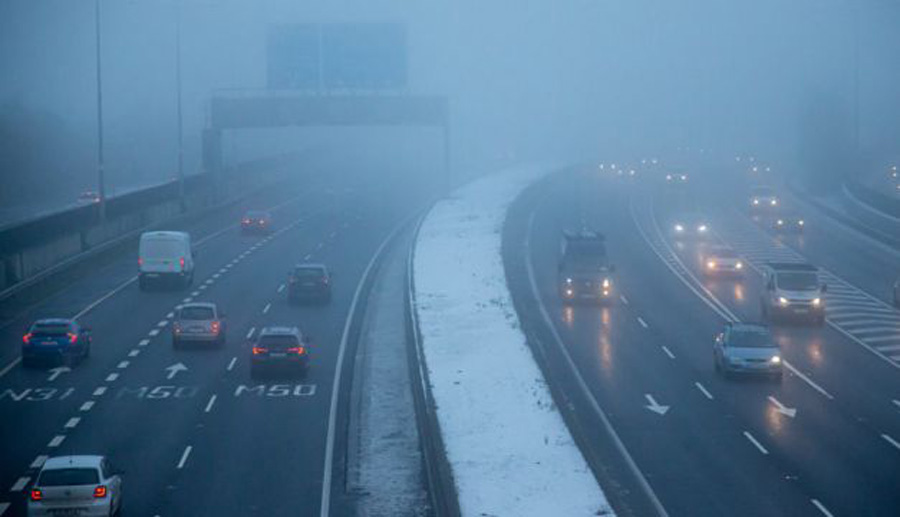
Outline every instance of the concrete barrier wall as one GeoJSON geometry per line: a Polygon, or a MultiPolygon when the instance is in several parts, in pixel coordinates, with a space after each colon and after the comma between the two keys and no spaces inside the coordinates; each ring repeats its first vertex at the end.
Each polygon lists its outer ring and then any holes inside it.
{"type": "Polygon", "coordinates": [[[222,180],[216,184],[210,175],[190,176],[186,186],[184,205],[176,198],[177,184],[171,183],[153,187],[110,200],[107,220],[101,222],[96,214],[84,213],[93,207],[81,207],[0,230],[0,297],[20,288],[26,282],[42,275],[100,246],[112,243],[144,229],[160,225],[184,214],[197,213],[243,197],[262,186],[279,178],[278,169],[290,159],[296,160],[297,154],[283,157],[267,158],[244,164],[224,172],[222,180]]]}

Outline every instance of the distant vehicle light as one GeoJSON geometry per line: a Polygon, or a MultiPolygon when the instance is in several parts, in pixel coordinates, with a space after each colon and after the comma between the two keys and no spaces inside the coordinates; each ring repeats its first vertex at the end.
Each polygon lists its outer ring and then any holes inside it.
{"type": "Polygon", "coordinates": [[[675,231],[680,233],[684,231],[684,227],[680,224],[676,224],[674,227],[675,231]]]}
{"type": "Polygon", "coordinates": [[[697,230],[702,233],[706,232],[708,229],[707,225],[703,224],[702,224],[698,226],[697,230]]]}
{"type": "Polygon", "coordinates": [[[772,199],[770,202],[770,203],[772,206],[776,206],[778,204],[778,200],[776,199],[772,199]]]}
{"type": "Polygon", "coordinates": [[[779,364],[781,363],[781,359],[780,356],[776,355],[770,358],[770,362],[774,364],[779,364]]]}
{"type": "Polygon", "coordinates": [[[210,329],[212,333],[217,334],[219,333],[221,327],[219,322],[217,321],[213,321],[210,325],[210,329]]]}
{"type": "Polygon", "coordinates": [[[568,277],[565,280],[565,281],[567,284],[571,284],[573,283],[573,279],[568,277]]]}
{"type": "Polygon", "coordinates": [[[778,302],[779,300],[780,305],[785,306],[787,306],[789,303],[788,299],[784,297],[779,297],[778,302]]]}
{"type": "Polygon", "coordinates": [[[107,496],[108,492],[107,487],[104,485],[98,485],[100,486],[95,487],[93,494],[94,499],[95,498],[104,498],[107,496]]]}
{"type": "Polygon", "coordinates": [[[25,344],[29,344],[32,336],[32,333],[28,332],[30,333],[26,333],[23,337],[23,343],[25,344]]]}
{"type": "Polygon", "coordinates": [[[800,226],[804,226],[805,222],[802,219],[798,221],[798,225],[800,226]]]}
{"type": "Polygon", "coordinates": [[[258,355],[263,354],[268,352],[268,349],[264,347],[259,347],[256,346],[252,347],[252,354],[254,355],[258,355]]]}
{"type": "Polygon", "coordinates": [[[742,269],[743,267],[743,266],[742,262],[738,261],[735,266],[736,269],[742,269]]]}
{"type": "Polygon", "coordinates": [[[78,336],[77,334],[71,332],[67,334],[70,344],[74,344],[77,342],[78,336]]]}
{"type": "Polygon", "coordinates": [[[759,205],[760,202],[759,199],[755,198],[752,200],[752,204],[755,205],[759,205]]]}
{"type": "Polygon", "coordinates": [[[687,181],[688,177],[688,175],[684,174],[680,176],[681,181],[687,181]]]}
{"type": "Polygon", "coordinates": [[[180,267],[183,271],[185,267],[185,259],[184,257],[180,257],[179,260],[180,267]]]}
{"type": "Polygon", "coordinates": [[[812,305],[817,307],[821,305],[821,298],[814,298],[812,301],[812,305]]]}
{"type": "Polygon", "coordinates": [[[305,352],[305,348],[301,346],[299,347],[292,347],[287,350],[290,353],[294,353],[298,355],[303,355],[305,352]]]}
{"type": "Polygon", "coordinates": [[[611,283],[609,279],[608,278],[604,278],[602,282],[602,287],[605,289],[609,289],[611,285],[611,283]]]}
{"type": "Polygon", "coordinates": [[[43,495],[41,490],[39,489],[32,489],[30,492],[30,497],[31,501],[40,501],[43,499],[43,495]]]}
{"type": "Polygon", "coordinates": [[[708,261],[707,264],[708,269],[715,269],[717,265],[716,262],[711,260],[712,261],[708,261]]]}
{"type": "Polygon", "coordinates": [[[782,226],[784,223],[785,222],[781,219],[778,219],[776,222],[776,223],[778,226],[782,226]]]}

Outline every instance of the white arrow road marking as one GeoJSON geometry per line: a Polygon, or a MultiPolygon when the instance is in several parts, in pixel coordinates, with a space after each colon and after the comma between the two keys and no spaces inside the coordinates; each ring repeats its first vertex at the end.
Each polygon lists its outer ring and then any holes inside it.
{"type": "Polygon", "coordinates": [[[769,401],[776,406],[776,410],[780,413],[791,418],[794,418],[797,412],[796,408],[789,408],[784,405],[773,396],[768,396],[769,401]]]}
{"type": "Polygon", "coordinates": [[[645,394],[645,397],[650,405],[644,406],[648,409],[660,415],[665,415],[668,410],[669,410],[670,406],[661,405],[655,400],[653,396],[649,394],[645,394]]]}
{"type": "Polygon", "coordinates": [[[53,381],[62,374],[71,372],[70,368],[63,366],[57,367],[50,370],[51,374],[48,378],[48,381],[53,381]]]}
{"type": "Polygon", "coordinates": [[[185,365],[179,362],[170,366],[164,369],[168,372],[167,379],[173,379],[179,372],[183,371],[187,371],[189,369],[185,365]]]}

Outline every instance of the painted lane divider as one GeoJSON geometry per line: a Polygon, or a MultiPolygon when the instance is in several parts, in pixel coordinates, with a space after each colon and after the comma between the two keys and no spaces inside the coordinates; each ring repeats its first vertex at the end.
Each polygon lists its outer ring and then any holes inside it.
{"type": "Polygon", "coordinates": [[[122,360],[124,361],[120,361],[117,366],[118,369],[123,369],[127,368],[130,364],[130,362],[126,360],[122,360]]]}
{"type": "Polygon", "coordinates": [[[264,314],[268,313],[271,307],[271,303],[267,303],[265,307],[263,308],[262,313],[264,314]]]}
{"type": "Polygon", "coordinates": [[[104,386],[99,386],[101,387],[96,388],[93,393],[93,396],[102,396],[107,390],[108,389],[104,386]]]}
{"type": "Polygon", "coordinates": [[[232,371],[234,367],[237,360],[237,357],[233,357],[229,363],[227,367],[227,371],[232,371]]]}
{"type": "Polygon", "coordinates": [[[129,352],[128,357],[135,357],[139,355],[140,351],[139,349],[134,349],[129,352]]]}
{"type": "Polygon", "coordinates": [[[88,401],[84,402],[79,409],[79,411],[85,412],[90,411],[93,407],[95,403],[94,401],[88,401]]]}
{"type": "Polygon", "coordinates": [[[833,517],[833,515],[821,502],[816,499],[811,499],[810,501],[821,513],[827,517],[833,517]]]}
{"type": "Polygon", "coordinates": [[[10,489],[10,492],[18,492],[22,491],[29,482],[31,478],[29,477],[20,477],[14,484],[10,489]]]}
{"type": "Polygon", "coordinates": [[[41,468],[46,461],[46,460],[50,458],[46,455],[39,455],[34,459],[30,465],[31,470],[32,469],[37,469],[41,468]]]}
{"type": "Polygon", "coordinates": [[[110,373],[105,380],[107,382],[113,382],[118,379],[119,375],[118,373],[110,373]]]}
{"type": "Polygon", "coordinates": [[[55,448],[62,444],[62,442],[66,439],[65,435],[58,435],[51,439],[47,446],[50,448],[55,448]]]}
{"type": "Polygon", "coordinates": [[[648,328],[648,324],[640,317],[637,317],[637,320],[640,325],[644,328],[648,328]]]}
{"type": "Polygon", "coordinates": [[[712,394],[699,382],[695,382],[694,384],[709,400],[713,400],[714,398],[712,394]]]}
{"type": "Polygon", "coordinates": [[[158,335],[159,335],[160,332],[159,329],[153,329],[148,332],[148,334],[149,336],[154,337],[158,335]]]}
{"type": "Polygon", "coordinates": [[[282,284],[278,287],[277,292],[279,293],[283,292],[285,288],[285,284],[282,284]]]}
{"type": "Polygon", "coordinates": [[[216,400],[217,396],[218,395],[212,394],[205,408],[204,412],[209,413],[213,406],[216,400]]]}
{"type": "Polygon", "coordinates": [[[768,396],[768,400],[775,405],[777,411],[782,414],[791,418],[795,417],[797,412],[796,408],[790,408],[785,406],[773,396],[768,396]]]}
{"type": "Polygon", "coordinates": [[[150,341],[149,339],[142,339],[142,340],[138,342],[138,346],[139,346],[143,347],[148,345],[150,341]]]}
{"type": "Polygon", "coordinates": [[[645,406],[647,409],[662,416],[665,415],[670,408],[670,406],[660,405],[654,398],[651,394],[645,394],[645,397],[649,404],[650,405],[645,406]]]}
{"type": "Polygon", "coordinates": [[[743,431],[743,435],[759,450],[762,454],[767,455],[769,454],[768,450],[747,431],[743,431]]]}
{"type": "Polygon", "coordinates": [[[185,449],[177,465],[177,469],[182,469],[186,463],[187,460],[192,450],[192,446],[188,445],[185,449]]]}
{"type": "Polygon", "coordinates": [[[675,355],[664,345],[661,345],[661,348],[664,352],[669,358],[674,360],[675,359],[675,355]]]}
{"type": "Polygon", "coordinates": [[[246,339],[248,339],[248,340],[252,338],[255,332],[255,327],[251,327],[247,333],[246,335],[246,339]]]}
{"type": "Polygon", "coordinates": [[[81,419],[80,417],[73,417],[68,420],[64,426],[65,429],[72,429],[74,428],[80,423],[81,419]]]}
{"type": "Polygon", "coordinates": [[[881,434],[881,437],[889,443],[899,450],[900,450],[900,442],[894,439],[890,436],[886,434],[881,434]]]}

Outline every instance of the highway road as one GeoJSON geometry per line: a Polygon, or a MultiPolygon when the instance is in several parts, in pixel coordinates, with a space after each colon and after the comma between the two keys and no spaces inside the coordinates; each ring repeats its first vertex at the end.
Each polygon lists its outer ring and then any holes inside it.
{"type": "MultiPolygon", "coordinates": [[[[647,497],[657,500],[664,514],[692,516],[745,515],[896,515],[900,506],[900,351],[900,313],[887,305],[888,287],[897,273],[897,251],[877,245],[823,215],[806,210],[809,230],[801,236],[776,237],[762,229],[748,216],[746,182],[736,177],[711,179],[714,171],[698,171],[684,191],[665,189],[657,178],[616,179],[591,170],[556,176],[530,196],[509,242],[507,261],[530,273],[509,280],[516,300],[538,300],[522,319],[551,328],[559,340],[543,347],[557,347],[571,358],[571,368],[549,354],[551,382],[562,386],[580,414],[603,411],[647,486],[647,497]],[[760,276],[753,269],[766,260],[803,258],[821,266],[830,290],[826,298],[829,320],[825,327],[775,326],[787,370],[783,381],[721,378],[713,369],[712,340],[727,321],[759,321],[760,276]],[[566,307],[558,299],[556,272],[561,232],[584,225],[604,233],[616,276],[617,300],[608,306],[582,304],[566,307]],[[699,267],[697,243],[674,241],[667,230],[675,214],[687,207],[704,211],[718,239],[734,247],[752,266],[742,280],[706,278],[699,267]],[[580,402],[571,379],[581,379],[595,406],[580,402]]],[[[588,443],[611,440],[604,428],[587,429],[588,443]]]]}
{"type": "Polygon", "coordinates": [[[347,501],[338,483],[333,491],[329,435],[339,450],[342,439],[332,417],[334,381],[351,306],[363,273],[388,234],[416,208],[395,189],[379,180],[373,165],[355,172],[323,170],[180,229],[190,230],[199,246],[194,286],[185,290],[140,292],[134,280],[137,252],[125,254],[34,305],[14,311],[2,322],[0,358],[0,516],[22,515],[26,490],[46,456],[82,453],[108,455],[115,467],[124,471],[124,513],[130,515],[244,516],[319,515],[323,512],[323,493],[334,515],[347,513],[347,501]],[[22,334],[34,317],[75,316],[94,330],[92,357],[69,370],[23,369],[17,357],[22,334]],[[248,339],[266,325],[300,325],[312,338],[310,372],[304,377],[281,375],[250,381],[248,339]],[[222,349],[172,349],[170,323],[176,305],[192,300],[217,302],[227,312],[227,342],[222,349]],[[303,261],[326,263],[334,272],[334,298],[329,305],[296,306],[287,303],[285,284],[290,266],[303,261]],[[276,230],[269,236],[241,236],[236,223],[247,208],[272,208],[276,230]]]}

